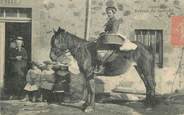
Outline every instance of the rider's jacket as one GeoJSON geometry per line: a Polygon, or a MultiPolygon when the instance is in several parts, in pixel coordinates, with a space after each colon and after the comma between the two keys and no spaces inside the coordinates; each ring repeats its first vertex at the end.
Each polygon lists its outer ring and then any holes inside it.
{"type": "Polygon", "coordinates": [[[111,17],[105,25],[105,31],[104,29],[105,33],[112,34],[113,33],[117,33],[118,32],[120,23],[119,20],[114,17],[112,17],[112,19],[111,17]]]}

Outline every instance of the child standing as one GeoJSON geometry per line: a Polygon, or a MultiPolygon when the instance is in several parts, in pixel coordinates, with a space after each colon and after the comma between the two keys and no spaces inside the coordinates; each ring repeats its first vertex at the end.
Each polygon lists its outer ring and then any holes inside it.
{"type": "Polygon", "coordinates": [[[42,96],[42,101],[45,101],[50,102],[51,100],[51,96],[53,88],[55,81],[54,70],[53,72],[52,66],[52,62],[48,61],[46,61],[44,62],[45,66],[45,67],[42,72],[41,81],[41,85],[40,85],[42,96]]]}
{"type": "Polygon", "coordinates": [[[68,67],[68,65],[66,64],[59,64],[58,68],[56,70],[55,68],[55,73],[56,81],[54,87],[54,92],[56,96],[57,100],[58,103],[59,101],[59,103],[63,101],[66,102],[70,102],[70,80],[71,82],[70,73],[68,67]]]}
{"type": "Polygon", "coordinates": [[[23,100],[23,101],[27,101],[31,99],[32,96],[32,101],[35,102],[36,102],[37,98],[37,97],[39,90],[41,75],[41,71],[38,67],[38,64],[36,62],[32,62],[31,65],[31,67],[27,74],[26,79],[27,84],[26,85],[24,88],[24,89],[26,92],[26,96],[23,100]]]}

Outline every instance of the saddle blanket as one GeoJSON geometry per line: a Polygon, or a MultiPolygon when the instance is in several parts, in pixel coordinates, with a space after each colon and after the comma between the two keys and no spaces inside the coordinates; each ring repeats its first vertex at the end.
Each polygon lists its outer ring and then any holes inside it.
{"type": "Polygon", "coordinates": [[[121,34],[118,34],[123,40],[122,46],[120,48],[121,51],[125,51],[134,50],[137,48],[137,45],[129,40],[128,38],[127,40],[127,37],[121,34]]]}
{"type": "Polygon", "coordinates": [[[126,39],[121,47],[120,46],[120,51],[125,51],[136,50],[137,46],[136,44],[131,42],[132,41],[127,40],[126,39]]]}

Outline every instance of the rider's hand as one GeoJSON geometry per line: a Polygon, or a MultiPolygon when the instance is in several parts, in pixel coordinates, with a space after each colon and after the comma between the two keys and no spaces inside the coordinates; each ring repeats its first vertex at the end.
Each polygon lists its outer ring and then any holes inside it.
{"type": "Polygon", "coordinates": [[[98,35],[100,36],[104,36],[105,34],[105,32],[102,32],[98,35]]]}

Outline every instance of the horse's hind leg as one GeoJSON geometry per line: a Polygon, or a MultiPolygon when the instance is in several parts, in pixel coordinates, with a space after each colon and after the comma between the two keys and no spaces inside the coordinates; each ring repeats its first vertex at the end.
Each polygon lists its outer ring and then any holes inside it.
{"type": "Polygon", "coordinates": [[[147,105],[151,105],[151,106],[155,105],[156,102],[155,97],[155,83],[154,79],[150,76],[149,75],[145,77],[146,85],[146,103],[147,105]]]}
{"type": "Polygon", "coordinates": [[[143,81],[146,89],[146,103],[147,105],[151,105],[151,106],[155,104],[155,85],[154,76],[151,76],[151,74],[149,75],[145,75],[143,74],[143,70],[140,68],[136,66],[135,67],[139,75],[143,81]]]}

